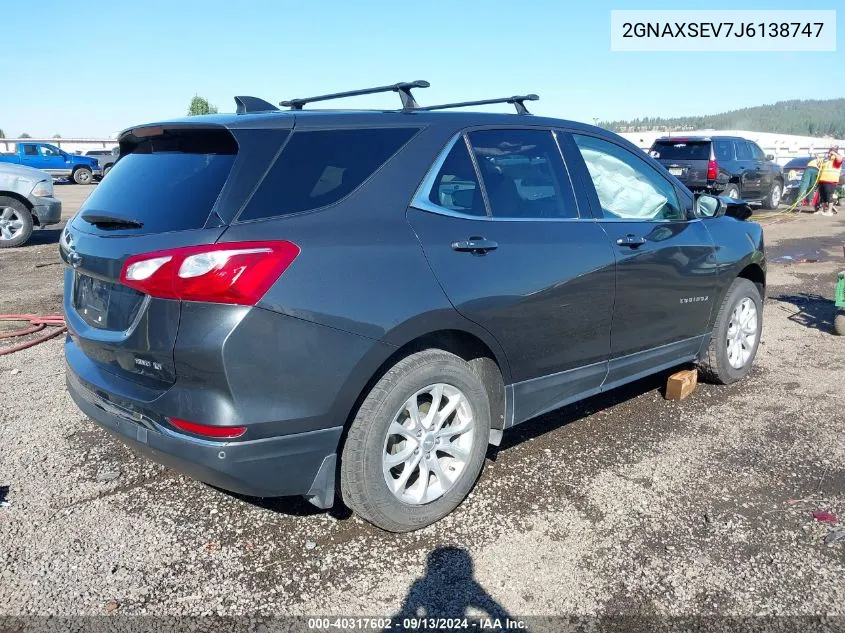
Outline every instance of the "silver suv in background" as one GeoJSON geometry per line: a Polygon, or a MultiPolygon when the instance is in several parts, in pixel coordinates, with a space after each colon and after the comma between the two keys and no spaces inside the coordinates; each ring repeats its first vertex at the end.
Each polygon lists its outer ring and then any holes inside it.
{"type": "Polygon", "coordinates": [[[85,152],[85,156],[91,157],[97,160],[102,171],[102,175],[100,178],[104,177],[113,166],[119,155],[119,148],[116,147],[111,149],[101,149],[89,150],[85,152]]]}
{"type": "Polygon", "coordinates": [[[22,245],[30,238],[34,226],[42,227],[60,222],[61,218],[61,201],[53,197],[53,183],[51,175],[41,170],[19,165],[0,164],[0,248],[8,248],[22,245]]]}

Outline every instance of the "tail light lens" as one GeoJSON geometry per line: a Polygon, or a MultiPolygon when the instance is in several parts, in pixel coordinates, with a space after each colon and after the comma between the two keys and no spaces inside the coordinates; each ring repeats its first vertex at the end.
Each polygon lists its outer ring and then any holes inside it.
{"type": "Polygon", "coordinates": [[[241,436],[245,434],[247,427],[243,426],[230,426],[226,427],[206,425],[178,419],[170,418],[170,421],[175,427],[193,434],[215,439],[233,439],[241,436]]]}
{"type": "Polygon", "coordinates": [[[718,164],[716,160],[711,160],[708,162],[707,177],[708,180],[715,180],[718,176],[719,171],[718,164]]]}
{"type": "Polygon", "coordinates": [[[255,305],[300,253],[299,246],[287,241],[259,241],[230,243],[178,248],[132,256],[125,261],[120,277],[121,283],[151,296],[179,300],[244,305],[255,305]]]}

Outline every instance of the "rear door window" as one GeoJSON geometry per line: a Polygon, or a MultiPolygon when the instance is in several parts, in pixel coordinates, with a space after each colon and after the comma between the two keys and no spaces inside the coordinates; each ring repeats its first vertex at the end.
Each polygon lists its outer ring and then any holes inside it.
{"type": "Polygon", "coordinates": [[[655,143],[650,153],[653,158],[661,160],[679,161],[680,160],[710,160],[710,141],[668,141],[655,143]]]}
{"type": "Polygon", "coordinates": [[[578,218],[577,209],[560,152],[551,131],[532,129],[477,130],[468,135],[481,175],[493,217],[531,219],[578,218]]]}
{"type": "Polygon", "coordinates": [[[320,208],[337,202],[358,188],[407,143],[418,130],[417,128],[362,128],[295,132],[237,220],[244,221],[287,215],[320,208]]]}
{"type": "Polygon", "coordinates": [[[752,160],[752,155],[751,150],[748,143],[744,140],[734,140],[733,143],[735,148],[737,160],[746,161],[752,160]]]}
{"type": "MultiPolygon", "coordinates": [[[[102,212],[141,222],[143,228],[131,230],[135,233],[150,233],[203,228],[230,172],[238,150],[236,142],[227,130],[172,130],[160,136],[139,139],[126,145],[126,154],[115,163],[109,174],[95,189],[84,205],[85,210],[102,212]]],[[[85,230],[94,229],[86,225],[85,230]]]]}

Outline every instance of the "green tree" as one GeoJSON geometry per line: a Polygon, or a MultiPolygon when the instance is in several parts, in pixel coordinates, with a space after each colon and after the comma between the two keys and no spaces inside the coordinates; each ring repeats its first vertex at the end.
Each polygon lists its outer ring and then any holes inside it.
{"type": "Polygon", "coordinates": [[[216,106],[210,104],[206,99],[195,94],[191,101],[187,114],[190,116],[210,114],[215,114],[219,111],[216,106]]]}
{"type": "Polygon", "coordinates": [[[0,129],[0,139],[1,139],[5,138],[5,134],[1,127],[0,129]]]}
{"type": "Polygon", "coordinates": [[[51,137],[54,139],[60,139],[62,138],[60,134],[55,134],[51,137]]]}
{"type": "Polygon", "coordinates": [[[33,138],[28,133],[24,132],[19,137],[19,138],[24,139],[33,138]]]}

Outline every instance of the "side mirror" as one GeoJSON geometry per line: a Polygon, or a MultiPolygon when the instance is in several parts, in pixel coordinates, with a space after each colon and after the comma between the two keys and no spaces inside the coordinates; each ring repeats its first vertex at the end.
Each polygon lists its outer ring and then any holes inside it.
{"type": "Polygon", "coordinates": [[[719,197],[703,194],[696,197],[695,202],[695,212],[696,216],[703,219],[719,217],[725,214],[727,206],[719,197]]]}
{"type": "Polygon", "coordinates": [[[766,160],[769,161],[774,161],[775,157],[771,154],[767,154],[766,156],[766,160]]]}

